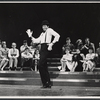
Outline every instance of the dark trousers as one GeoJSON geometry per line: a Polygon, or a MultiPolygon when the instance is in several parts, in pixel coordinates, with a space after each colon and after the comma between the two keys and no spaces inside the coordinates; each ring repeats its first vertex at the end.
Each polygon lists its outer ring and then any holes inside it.
{"type": "Polygon", "coordinates": [[[45,42],[44,44],[41,44],[40,58],[39,63],[39,70],[42,83],[44,85],[50,84],[50,78],[47,65],[47,58],[49,54],[49,51],[47,50],[48,46],[45,42]]]}
{"type": "Polygon", "coordinates": [[[28,58],[21,58],[21,67],[24,67],[29,66],[31,69],[33,60],[32,58],[26,59],[28,58]]]}

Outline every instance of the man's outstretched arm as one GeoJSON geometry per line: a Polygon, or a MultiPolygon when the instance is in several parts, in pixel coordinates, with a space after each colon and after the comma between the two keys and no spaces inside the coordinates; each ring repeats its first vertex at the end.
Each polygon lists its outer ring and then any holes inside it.
{"type": "Polygon", "coordinates": [[[41,41],[40,37],[41,39],[41,34],[38,38],[34,38],[32,35],[33,33],[34,32],[29,29],[28,28],[26,32],[28,35],[28,37],[30,37],[33,43],[40,43],[40,39],[41,41]]]}

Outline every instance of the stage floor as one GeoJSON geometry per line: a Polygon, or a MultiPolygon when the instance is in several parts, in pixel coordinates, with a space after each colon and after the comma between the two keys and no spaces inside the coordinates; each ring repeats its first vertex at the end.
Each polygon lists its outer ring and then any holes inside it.
{"type": "Polygon", "coordinates": [[[48,96],[53,97],[57,96],[56,97],[62,96],[60,97],[74,97],[72,96],[79,97],[86,97],[90,96],[94,97],[95,96],[99,97],[100,95],[100,72],[73,72],[75,73],[67,72],[57,72],[59,71],[50,72],[51,80],[53,84],[51,85],[53,85],[51,89],[42,89],[40,88],[42,84],[41,85],[41,81],[40,77],[39,72],[29,71],[1,71],[0,74],[0,97],[4,96],[5,97],[24,97],[24,96],[29,97],[33,97],[31,98],[38,97],[46,97],[48,96]]]}
{"type": "Polygon", "coordinates": [[[33,85],[29,86],[23,85],[24,86],[20,85],[12,85],[14,86],[10,85],[7,85],[3,86],[5,85],[0,85],[0,97],[4,96],[6,97],[13,96],[11,97],[19,96],[17,97],[29,96],[35,98],[33,97],[46,96],[58,96],[56,97],[60,96],[63,97],[67,96],[68,97],[72,96],[79,97],[94,96],[98,96],[99,98],[100,94],[100,87],[90,87],[92,88],[88,87],[78,87],[70,86],[72,87],[66,86],[52,86],[52,88],[50,89],[41,89],[40,86],[31,86],[33,85]]]}

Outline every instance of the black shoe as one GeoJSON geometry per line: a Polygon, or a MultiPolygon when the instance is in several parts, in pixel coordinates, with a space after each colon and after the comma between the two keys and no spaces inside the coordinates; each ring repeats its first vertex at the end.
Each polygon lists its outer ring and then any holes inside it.
{"type": "Polygon", "coordinates": [[[47,88],[51,88],[51,85],[48,85],[47,88]]]}
{"type": "Polygon", "coordinates": [[[51,82],[47,82],[46,84],[47,88],[51,88],[51,82]]]}
{"type": "Polygon", "coordinates": [[[46,86],[42,86],[41,89],[46,88],[48,87],[46,86]]]}
{"type": "Polygon", "coordinates": [[[51,88],[51,85],[47,86],[42,86],[41,89],[51,88]]]}

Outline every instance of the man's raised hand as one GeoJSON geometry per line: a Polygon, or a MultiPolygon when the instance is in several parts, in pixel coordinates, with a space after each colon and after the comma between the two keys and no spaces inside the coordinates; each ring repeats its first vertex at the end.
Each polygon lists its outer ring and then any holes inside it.
{"type": "Polygon", "coordinates": [[[26,32],[28,35],[28,37],[32,37],[33,31],[32,31],[29,29],[28,28],[26,32]]]}

